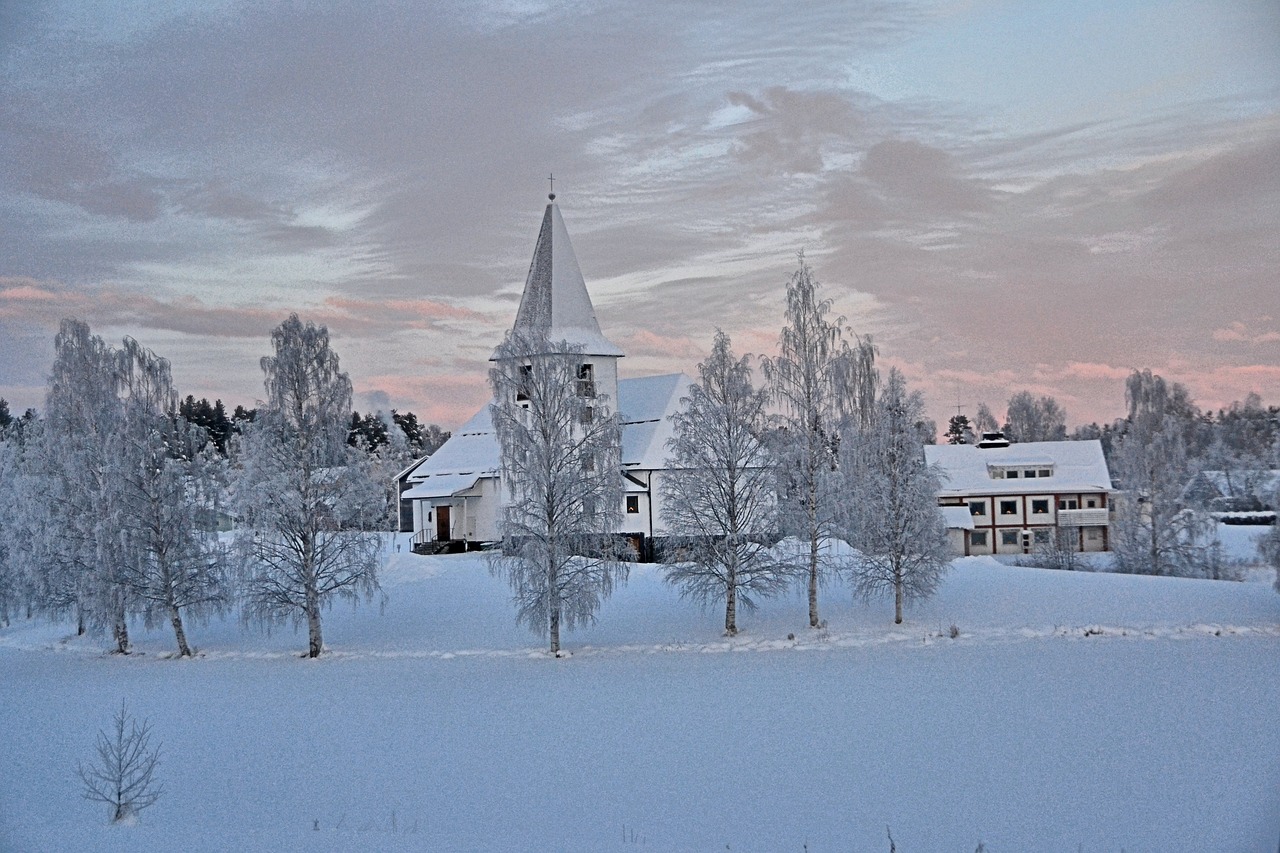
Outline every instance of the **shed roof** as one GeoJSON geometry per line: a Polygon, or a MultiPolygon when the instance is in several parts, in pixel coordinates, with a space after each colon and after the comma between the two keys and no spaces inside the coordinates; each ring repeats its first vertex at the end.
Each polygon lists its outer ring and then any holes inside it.
{"type": "Polygon", "coordinates": [[[473,488],[481,477],[477,472],[470,474],[438,474],[425,477],[416,485],[402,494],[401,499],[425,499],[449,497],[473,488]]]}
{"type": "Polygon", "coordinates": [[[940,507],[944,520],[945,526],[949,529],[955,529],[970,530],[974,529],[974,524],[972,514],[967,506],[946,506],[940,507]]]}

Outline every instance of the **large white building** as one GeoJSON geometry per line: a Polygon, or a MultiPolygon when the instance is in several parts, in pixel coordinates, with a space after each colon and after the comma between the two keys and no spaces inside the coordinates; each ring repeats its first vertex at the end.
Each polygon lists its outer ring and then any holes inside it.
{"type": "MultiPolygon", "coordinates": [[[[547,204],[513,328],[536,329],[546,340],[567,342],[581,351],[594,393],[612,400],[622,423],[621,466],[625,490],[622,533],[631,535],[640,554],[647,554],[650,539],[661,530],[658,489],[672,427],[670,419],[693,380],[681,373],[619,380],[618,361],[625,353],[603,335],[557,204],[547,204]]],[[[468,547],[501,539],[501,509],[508,496],[500,481],[500,449],[487,404],[451,436],[435,454],[406,472],[401,500],[411,502],[415,547],[468,547]]]]}
{"type": "Polygon", "coordinates": [[[925,447],[927,463],[938,466],[944,476],[939,501],[946,519],[952,551],[958,555],[1029,553],[1051,545],[1083,552],[1108,551],[1112,485],[1100,442],[1096,440],[1012,443],[997,435],[988,435],[976,445],[938,445],[925,447]]]}

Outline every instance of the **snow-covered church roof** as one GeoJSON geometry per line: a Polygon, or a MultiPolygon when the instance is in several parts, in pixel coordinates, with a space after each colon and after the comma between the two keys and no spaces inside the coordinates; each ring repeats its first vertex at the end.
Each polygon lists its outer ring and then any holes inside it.
{"type": "Polygon", "coordinates": [[[497,475],[500,458],[499,446],[487,406],[478,412],[460,428],[433,454],[417,466],[406,478],[412,488],[403,494],[402,498],[434,498],[445,497],[470,489],[481,477],[493,477],[497,475]]]}
{"type": "Polygon", "coordinates": [[[554,343],[563,341],[580,348],[584,355],[623,356],[623,351],[603,336],[574,251],[558,207],[552,200],[546,207],[514,326],[516,330],[532,331],[554,343]]]}
{"type": "MultiPolygon", "coordinates": [[[[693,380],[681,373],[618,380],[618,410],[622,424],[622,466],[629,470],[654,470],[663,468],[667,453],[666,442],[672,435],[671,414],[677,411],[693,380]]],[[[416,467],[407,477],[412,487],[402,498],[440,498],[470,489],[481,477],[497,477],[500,464],[500,448],[490,415],[490,407],[486,406],[478,412],[431,456],[416,467]]]]}
{"type": "Polygon", "coordinates": [[[664,468],[667,455],[666,442],[673,436],[673,425],[669,417],[680,409],[680,398],[688,395],[688,390],[693,381],[688,375],[680,373],[619,380],[619,413],[622,424],[622,438],[621,459],[624,469],[655,470],[664,468]]]}

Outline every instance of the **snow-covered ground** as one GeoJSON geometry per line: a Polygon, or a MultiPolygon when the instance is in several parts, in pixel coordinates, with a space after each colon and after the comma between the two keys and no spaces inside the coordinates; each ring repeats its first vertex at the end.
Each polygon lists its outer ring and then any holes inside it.
{"type": "Polygon", "coordinates": [[[568,660],[549,659],[538,640],[514,624],[506,590],[477,555],[422,557],[392,552],[383,580],[387,604],[329,611],[324,628],[329,655],[300,660],[306,634],[243,632],[233,620],[189,629],[201,658],[170,660],[171,636],[136,626],[137,654],[125,659],[102,654],[105,642],[69,638],[70,626],[20,622],[0,631],[0,851],[145,850],[888,851],[887,825],[900,851],[1036,851],[1275,851],[1280,834],[1280,598],[1269,584],[1179,580],[1006,567],[984,558],[959,559],[935,599],[909,609],[905,625],[893,626],[890,602],[855,603],[841,586],[825,591],[826,631],[804,629],[806,609],[799,597],[780,600],[740,619],[744,635],[729,641],[719,635],[720,614],[680,600],[652,566],[638,566],[592,628],[567,635],[568,660]],[[122,699],[151,721],[163,748],[160,774],[167,793],[134,827],[107,827],[105,807],[82,800],[75,770],[122,699]]]}

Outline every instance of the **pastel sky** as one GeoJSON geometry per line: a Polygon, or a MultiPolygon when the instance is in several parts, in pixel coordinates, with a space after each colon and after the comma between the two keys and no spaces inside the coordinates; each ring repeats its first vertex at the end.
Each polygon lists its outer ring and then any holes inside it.
{"type": "Polygon", "coordinates": [[[111,342],[129,334],[171,360],[180,392],[252,405],[263,394],[259,359],[269,351],[268,332],[291,312],[327,325],[362,409],[399,407],[451,429],[486,401],[487,357],[513,319],[553,171],[559,202],[606,334],[627,351],[622,376],[694,369],[721,326],[740,352],[773,353],[782,317],[784,288],[802,248],[839,313],[924,391],[935,419],[986,401],[997,413],[1018,389],[1056,395],[1072,425],[1122,414],[1124,375],[1143,366],[1187,385],[1201,407],[1220,407],[1252,391],[1280,403],[1280,3],[1266,2],[980,2],[539,2],[142,2],[0,2],[0,393],[16,410],[41,405],[58,319],[76,315],[111,342]]]}

